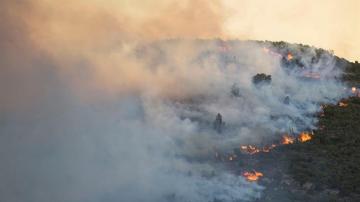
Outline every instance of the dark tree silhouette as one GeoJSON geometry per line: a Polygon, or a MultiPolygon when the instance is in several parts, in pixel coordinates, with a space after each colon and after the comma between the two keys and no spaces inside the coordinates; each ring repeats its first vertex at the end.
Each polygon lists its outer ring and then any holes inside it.
{"type": "Polygon", "coordinates": [[[231,95],[232,95],[236,97],[240,97],[240,90],[237,84],[233,84],[231,88],[231,95]]]}
{"type": "Polygon", "coordinates": [[[225,122],[223,122],[222,117],[223,116],[219,113],[218,113],[215,120],[213,124],[215,130],[219,133],[221,133],[225,124],[225,122]]]}
{"type": "Polygon", "coordinates": [[[283,102],[283,103],[288,105],[289,103],[290,105],[290,97],[288,96],[286,96],[283,102]]]}
{"type": "Polygon", "coordinates": [[[263,73],[259,74],[256,74],[253,78],[253,82],[255,85],[264,84],[270,84],[272,79],[271,76],[272,75],[267,75],[263,73]]]}

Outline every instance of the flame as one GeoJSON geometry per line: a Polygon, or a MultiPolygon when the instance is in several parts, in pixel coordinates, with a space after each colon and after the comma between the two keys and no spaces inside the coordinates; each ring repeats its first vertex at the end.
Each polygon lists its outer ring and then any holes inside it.
{"type": "Polygon", "coordinates": [[[343,102],[339,102],[339,106],[342,107],[347,107],[348,105],[348,104],[343,102]]]}
{"type": "Polygon", "coordinates": [[[254,154],[260,152],[260,149],[256,148],[255,146],[249,145],[243,145],[245,146],[241,146],[240,149],[244,152],[250,154],[254,154]]]}
{"type": "Polygon", "coordinates": [[[356,93],[357,89],[356,87],[352,87],[351,91],[353,92],[351,93],[356,93]]]}
{"type": "Polygon", "coordinates": [[[293,55],[290,53],[288,53],[286,59],[287,57],[288,62],[289,61],[293,59],[293,55]]]}
{"type": "Polygon", "coordinates": [[[284,135],[282,138],[282,142],[280,143],[285,144],[293,144],[294,142],[294,138],[288,135],[284,135]]]}
{"type": "Polygon", "coordinates": [[[240,150],[245,153],[251,154],[255,154],[260,152],[264,152],[266,153],[271,152],[269,151],[277,146],[278,145],[273,144],[269,146],[265,146],[262,148],[257,148],[256,146],[248,145],[244,145],[240,146],[240,150]]]}
{"type": "MultiPolygon", "coordinates": [[[[274,148],[278,146],[277,144],[273,144],[269,146],[265,146],[262,148],[257,148],[256,146],[250,145],[241,145],[240,148],[241,151],[248,154],[255,154],[260,152],[264,152],[267,153],[271,151],[274,148]]],[[[282,139],[281,144],[283,145],[292,144],[295,142],[296,138],[292,136],[286,134],[282,136],[282,139]]],[[[312,139],[312,135],[310,133],[306,132],[301,132],[297,138],[299,142],[304,142],[308,141],[312,139]]],[[[231,155],[229,159],[231,161],[234,159],[231,155]]],[[[320,129],[321,130],[324,128],[320,126],[319,130],[320,129]]],[[[234,155],[235,157],[237,156],[235,155],[234,155]]]]}
{"type": "Polygon", "coordinates": [[[243,175],[246,179],[247,181],[252,182],[256,181],[261,177],[263,177],[263,173],[259,172],[258,172],[254,170],[255,171],[247,171],[243,173],[243,175]]]}
{"type": "Polygon", "coordinates": [[[229,161],[232,161],[236,159],[237,157],[237,155],[235,154],[231,155],[230,153],[228,160],[229,158],[229,161]]]}
{"type": "Polygon", "coordinates": [[[271,152],[269,151],[277,146],[274,144],[270,145],[272,146],[265,146],[262,150],[262,151],[268,153],[266,152],[271,152]]]}
{"type": "Polygon", "coordinates": [[[309,133],[305,132],[303,132],[299,135],[298,139],[300,142],[304,142],[308,141],[312,139],[312,137],[309,133]]]}

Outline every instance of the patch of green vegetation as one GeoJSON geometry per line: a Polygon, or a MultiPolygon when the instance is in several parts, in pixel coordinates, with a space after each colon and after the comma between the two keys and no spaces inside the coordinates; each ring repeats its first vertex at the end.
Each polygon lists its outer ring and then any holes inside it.
{"type": "MultiPolygon", "coordinates": [[[[337,105],[326,106],[324,110],[324,116],[319,117],[319,128],[311,141],[301,144],[294,145],[288,148],[291,151],[287,157],[291,163],[289,171],[295,180],[301,183],[310,182],[316,185],[316,188],[320,190],[329,189],[335,189],[340,191],[340,197],[347,196],[352,202],[352,196],[360,196],[360,97],[351,97],[342,101],[348,104],[345,108],[337,105]]],[[[360,84],[360,64],[356,63],[349,63],[345,68],[343,79],[347,84],[356,86],[360,84]]]]}
{"type": "Polygon", "coordinates": [[[347,82],[352,86],[355,86],[360,84],[360,63],[359,63],[356,61],[355,63],[351,63],[346,66],[345,70],[345,74],[343,75],[343,79],[347,82]]]}

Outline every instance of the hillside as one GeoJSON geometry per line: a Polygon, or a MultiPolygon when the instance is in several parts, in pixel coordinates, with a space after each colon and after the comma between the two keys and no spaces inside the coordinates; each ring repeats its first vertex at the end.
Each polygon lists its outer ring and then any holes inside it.
{"type": "MultiPolygon", "coordinates": [[[[304,143],[299,143],[288,145],[275,149],[271,157],[263,156],[258,158],[274,158],[286,165],[288,169],[280,170],[277,174],[281,173],[278,180],[274,180],[275,184],[279,185],[280,189],[271,189],[267,190],[263,201],[274,201],[278,200],[285,201],[360,201],[360,151],[360,98],[354,94],[352,96],[341,101],[341,104],[333,105],[324,105],[324,112],[317,115],[319,119],[318,125],[318,129],[313,131],[314,133],[312,140],[304,143]]],[[[345,82],[349,88],[353,87],[358,87],[360,83],[360,65],[358,62],[352,63],[338,57],[336,62],[344,67],[344,73],[341,80],[345,82]]],[[[282,43],[274,43],[275,46],[282,46],[282,43]]]]}

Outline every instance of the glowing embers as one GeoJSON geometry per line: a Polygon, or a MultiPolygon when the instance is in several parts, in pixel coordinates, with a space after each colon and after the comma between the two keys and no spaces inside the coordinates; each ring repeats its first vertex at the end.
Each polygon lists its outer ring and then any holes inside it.
{"type": "Polygon", "coordinates": [[[348,103],[343,102],[339,102],[338,106],[339,105],[341,107],[347,107],[348,105],[348,103]]]}
{"type": "Polygon", "coordinates": [[[257,148],[256,146],[250,145],[244,145],[240,146],[240,150],[244,153],[251,154],[255,154],[261,152],[266,152],[264,153],[271,152],[269,151],[277,146],[274,144],[270,145],[272,146],[266,146],[262,148],[257,148]]]}
{"type": "Polygon", "coordinates": [[[353,91],[351,92],[355,94],[357,90],[357,88],[356,87],[352,87],[351,91],[353,91]]]}
{"type": "Polygon", "coordinates": [[[260,150],[254,146],[250,145],[242,145],[244,146],[240,146],[240,150],[244,152],[244,153],[253,154],[260,152],[260,150]]]}
{"type": "Polygon", "coordinates": [[[310,133],[306,132],[301,132],[298,136],[297,138],[293,136],[287,134],[283,135],[281,140],[279,144],[271,144],[270,146],[266,146],[262,147],[262,148],[251,145],[241,145],[240,147],[240,151],[243,153],[249,154],[251,155],[256,154],[262,152],[266,153],[269,152],[276,147],[280,145],[285,145],[292,144],[296,142],[296,140],[301,143],[304,142],[308,141],[312,139],[312,135],[310,133]]]}
{"type": "Polygon", "coordinates": [[[243,173],[243,178],[244,176],[246,180],[250,182],[254,182],[259,180],[262,176],[263,178],[263,173],[255,171],[255,170],[251,171],[247,171],[243,173]]]}
{"type": "Polygon", "coordinates": [[[300,142],[304,142],[309,141],[313,138],[312,137],[309,133],[305,132],[303,132],[299,135],[298,139],[300,142]]]}
{"type": "Polygon", "coordinates": [[[263,147],[262,152],[267,152],[265,153],[269,152],[271,152],[269,151],[277,146],[274,144],[270,145],[272,146],[267,146],[263,147]]]}
{"type": "Polygon", "coordinates": [[[288,53],[286,57],[287,60],[290,61],[294,58],[292,54],[290,53],[288,53]]]}
{"type": "Polygon", "coordinates": [[[295,139],[295,138],[289,135],[283,135],[281,143],[285,145],[289,144],[293,144],[295,139]]]}
{"type": "Polygon", "coordinates": [[[263,52],[267,53],[267,54],[275,56],[281,58],[286,58],[287,61],[290,61],[294,59],[294,56],[290,52],[285,55],[283,54],[278,53],[266,47],[263,47],[263,52]]]}
{"type": "Polygon", "coordinates": [[[354,96],[360,97],[360,90],[355,87],[352,87],[351,90],[352,94],[354,94],[354,96]]]}
{"type": "Polygon", "coordinates": [[[236,160],[237,156],[236,154],[231,154],[228,156],[228,160],[231,161],[236,160]]]}

